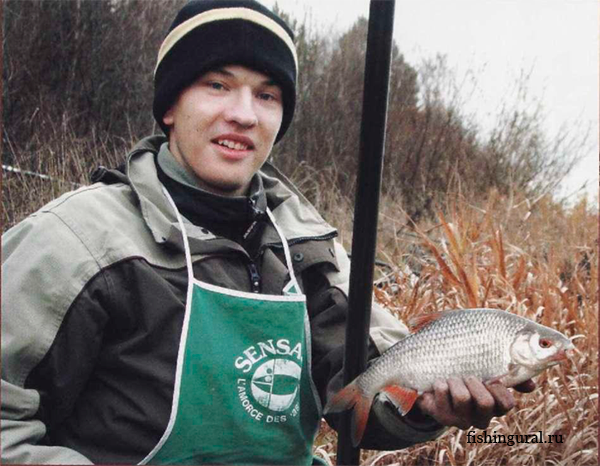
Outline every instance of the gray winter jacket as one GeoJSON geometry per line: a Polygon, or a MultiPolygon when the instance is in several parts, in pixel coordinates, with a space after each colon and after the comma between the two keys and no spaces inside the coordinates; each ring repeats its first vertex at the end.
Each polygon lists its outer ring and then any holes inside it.
{"type": "MultiPolygon", "coordinates": [[[[187,283],[181,232],[157,176],[156,156],[165,139],[154,137],[141,141],[128,156],[125,172],[104,170],[97,183],[63,195],[6,232],[2,239],[2,461],[6,463],[102,464],[137,463],[156,445],[169,420],[179,339],[181,333],[187,283]]],[[[275,168],[266,163],[260,173],[268,202],[290,245],[295,271],[306,296],[312,333],[313,377],[323,403],[341,387],[341,376],[349,261],[342,247],[334,239],[337,233],[275,168]]],[[[187,228],[194,264],[194,275],[201,280],[232,289],[251,291],[253,282],[249,267],[253,263],[260,272],[262,293],[281,294],[287,274],[280,241],[272,225],[264,227],[257,256],[252,258],[239,243],[217,236],[207,229],[190,224],[187,228]]],[[[371,421],[362,447],[397,449],[438,436],[437,424],[410,426],[379,408],[380,415],[371,421]]],[[[375,305],[372,314],[370,357],[375,357],[406,334],[406,328],[384,310],[375,305]]]]}

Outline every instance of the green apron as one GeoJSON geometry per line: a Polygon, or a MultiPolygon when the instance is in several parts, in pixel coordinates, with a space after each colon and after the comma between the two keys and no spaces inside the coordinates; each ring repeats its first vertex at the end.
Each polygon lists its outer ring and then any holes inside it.
{"type": "Polygon", "coordinates": [[[320,421],[322,409],[310,372],[310,337],[305,295],[301,293],[294,275],[288,244],[269,210],[268,214],[282,241],[290,279],[282,295],[268,295],[230,290],[194,279],[190,250],[184,223],[171,198],[165,191],[176,213],[183,236],[189,281],[186,309],[179,349],[171,416],[165,432],[159,442],[140,464],[311,464],[313,443],[320,421]]]}

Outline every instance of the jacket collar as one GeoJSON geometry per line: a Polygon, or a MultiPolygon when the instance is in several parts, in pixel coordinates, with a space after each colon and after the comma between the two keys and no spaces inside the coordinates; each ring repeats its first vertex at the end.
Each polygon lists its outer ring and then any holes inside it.
{"type": "MultiPolygon", "coordinates": [[[[151,136],[140,141],[132,150],[127,158],[126,171],[131,187],[139,199],[142,215],[157,243],[172,243],[182,246],[181,235],[174,211],[164,193],[158,177],[155,158],[166,139],[164,136],[151,136]]],[[[337,234],[336,230],[327,223],[316,210],[282,173],[267,162],[259,172],[266,194],[268,206],[275,206],[272,210],[276,221],[289,242],[313,238],[333,237],[337,234]]],[[[214,235],[194,225],[186,223],[191,247],[198,240],[216,239],[214,235]]],[[[273,227],[265,231],[265,243],[280,243],[279,237],[273,227]]]]}

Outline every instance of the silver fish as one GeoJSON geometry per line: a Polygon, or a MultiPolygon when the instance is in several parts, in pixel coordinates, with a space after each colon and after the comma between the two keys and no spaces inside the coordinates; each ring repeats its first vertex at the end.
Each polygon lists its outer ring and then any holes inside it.
{"type": "Polygon", "coordinates": [[[489,309],[467,309],[454,311],[445,311],[420,316],[408,322],[413,333],[391,347],[359,376],[331,399],[325,409],[325,414],[339,412],[354,407],[352,422],[352,436],[355,447],[361,441],[373,399],[379,392],[383,392],[398,408],[403,416],[411,409],[419,395],[432,390],[435,381],[452,377],[464,378],[474,376],[486,383],[500,382],[507,387],[512,387],[537,375],[546,369],[566,359],[565,351],[574,348],[572,342],[562,333],[524,318],[505,311],[489,309]]]}

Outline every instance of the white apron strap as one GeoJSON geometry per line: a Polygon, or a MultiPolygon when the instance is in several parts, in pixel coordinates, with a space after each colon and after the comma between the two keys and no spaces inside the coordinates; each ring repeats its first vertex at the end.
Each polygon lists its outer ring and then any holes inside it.
{"type": "MultiPolygon", "coordinates": [[[[193,270],[192,265],[191,252],[188,239],[186,230],[183,219],[176,205],[167,189],[163,186],[163,191],[174,211],[179,225],[182,233],[185,254],[188,274],[188,282],[190,285],[193,281],[193,270]]],[[[191,286],[189,291],[191,292],[191,286]]]]}
{"type": "Polygon", "coordinates": [[[274,216],[269,208],[267,208],[267,213],[270,219],[272,224],[276,230],[281,240],[283,246],[286,263],[290,276],[290,282],[285,286],[283,290],[283,294],[300,294],[300,288],[296,279],[288,243],[282,231],[275,220],[274,216]]]}
{"type": "Polygon", "coordinates": [[[183,220],[169,192],[163,187],[163,192],[171,205],[175,213],[182,232],[188,275],[188,284],[186,296],[186,306],[183,324],[178,353],[174,390],[172,402],[170,418],[163,436],[152,450],[139,464],[147,464],[160,450],[167,441],[174,427],[178,410],[181,387],[184,356],[187,343],[189,325],[191,313],[191,304],[193,292],[193,271],[189,244],[183,220]]]}

